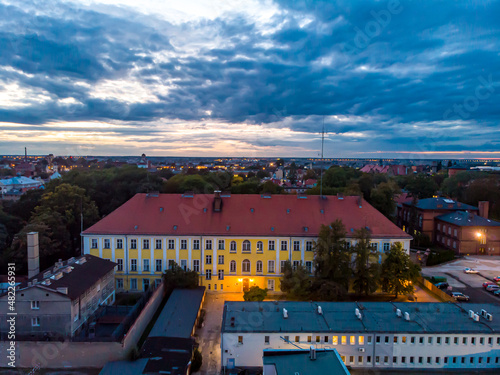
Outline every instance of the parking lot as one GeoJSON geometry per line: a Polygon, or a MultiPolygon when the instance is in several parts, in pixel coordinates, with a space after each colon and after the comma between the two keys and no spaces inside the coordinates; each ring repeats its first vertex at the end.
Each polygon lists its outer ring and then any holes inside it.
{"type": "Polygon", "coordinates": [[[500,276],[500,257],[492,257],[470,256],[458,260],[441,265],[430,267],[424,267],[421,273],[425,276],[442,276],[447,278],[447,282],[451,286],[453,291],[462,292],[470,297],[470,302],[479,303],[495,303],[500,304],[500,298],[495,296],[491,293],[487,292],[482,288],[482,284],[487,281],[492,281],[495,276],[500,276]],[[477,274],[468,274],[463,271],[467,267],[472,268],[480,272],[477,274]]]}

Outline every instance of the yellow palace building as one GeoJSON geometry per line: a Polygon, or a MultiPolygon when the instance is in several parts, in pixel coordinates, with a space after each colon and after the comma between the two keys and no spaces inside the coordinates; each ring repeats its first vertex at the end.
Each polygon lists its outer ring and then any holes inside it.
{"type": "Polygon", "coordinates": [[[241,292],[254,285],[279,293],[282,267],[288,259],[295,265],[301,263],[312,273],[313,269],[313,244],[317,237],[322,224],[328,225],[340,218],[347,229],[347,241],[352,245],[355,230],[366,226],[371,232],[373,248],[381,252],[387,251],[394,242],[401,242],[408,252],[412,238],[360,197],[348,196],[259,195],[233,195],[217,192],[213,194],[138,194],[82,233],[85,253],[117,262],[116,277],[116,290],[142,291],[154,283],[159,283],[163,272],[175,262],[184,268],[197,271],[200,275],[200,283],[212,292],[241,292]]]}

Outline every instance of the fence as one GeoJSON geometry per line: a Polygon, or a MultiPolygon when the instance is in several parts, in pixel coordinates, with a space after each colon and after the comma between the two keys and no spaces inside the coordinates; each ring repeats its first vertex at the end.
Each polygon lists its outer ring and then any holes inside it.
{"type": "Polygon", "coordinates": [[[443,301],[444,302],[456,302],[454,298],[449,295],[438,288],[428,280],[427,280],[422,277],[417,278],[417,283],[422,287],[426,289],[433,294],[439,299],[443,301]]]}

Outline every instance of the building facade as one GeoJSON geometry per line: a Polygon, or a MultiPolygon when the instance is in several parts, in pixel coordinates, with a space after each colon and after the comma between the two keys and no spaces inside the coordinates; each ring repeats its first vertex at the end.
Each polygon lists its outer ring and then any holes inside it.
{"type": "Polygon", "coordinates": [[[322,224],[329,225],[338,218],[345,224],[348,244],[354,245],[354,236],[357,229],[365,227],[371,231],[373,248],[379,251],[381,255],[397,242],[403,243],[404,248],[409,251],[411,236],[403,232],[374,208],[359,197],[332,197],[276,195],[239,195],[221,194],[216,191],[215,195],[201,194],[138,194],[112,213],[82,233],[85,253],[117,262],[116,287],[120,290],[143,290],[160,281],[163,272],[175,262],[184,268],[200,272],[200,284],[212,292],[240,292],[254,285],[276,292],[280,291],[279,281],[284,264],[288,259],[295,265],[300,263],[313,273],[314,245],[322,224]]]}
{"type": "Polygon", "coordinates": [[[468,212],[458,211],[453,213],[442,215],[435,218],[435,242],[441,246],[452,250],[459,254],[500,255],[500,223],[468,212]]]}
{"type": "Polygon", "coordinates": [[[287,350],[300,348],[307,350],[313,345],[318,348],[336,349],[344,363],[352,368],[423,369],[461,369],[470,368],[485,369],[500,368],[500,324],[497,319],[500,309],[497,305],[467,305],[467,311],[457,304],[441,303],[398,303],[304,302],[225,302],[221,335],[221,361],[223,367],[254,368],[262,367],[262,353],[266,350],[287,350]]]}
{"type": "MultiPolygon", "coordinates": [[[[72,258],[64,262],[59,262],[53,267],[38,274],[17,286],[15,307],[16,313],[16,336],[20,339],[42,339],[47,337],[74,336],[88,319],[102,305],[108,305],[114,302],[115,295],[114,270],[115,264],[89,255],[76,258],[72,258]]],[[[9,301],[8,294],[2,294],[0,298],[0,331],[2,338],[7,334],[9,326],[7,322],[9,301]]]]}

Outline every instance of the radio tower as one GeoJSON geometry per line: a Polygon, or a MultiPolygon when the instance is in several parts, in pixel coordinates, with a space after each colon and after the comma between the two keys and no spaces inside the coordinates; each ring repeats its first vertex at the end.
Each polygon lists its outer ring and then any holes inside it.
{"type": "Polygon", "coordinates": [[[323,198],[322,191],[322,187],[323,169],[323,161],[324,143],[324,136],[325,130],[324,115],[323,117],[322,135],[321,148],[321,163],[320,182],[320,196],[322,200],[323,198]]]}

